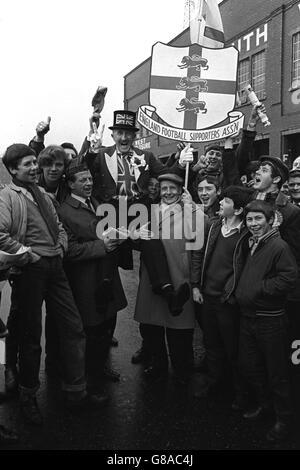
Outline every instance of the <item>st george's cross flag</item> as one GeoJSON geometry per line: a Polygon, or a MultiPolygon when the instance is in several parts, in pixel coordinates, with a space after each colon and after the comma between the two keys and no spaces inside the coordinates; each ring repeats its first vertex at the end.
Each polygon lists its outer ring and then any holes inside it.
{"type": "Polygon", "coordinates": [[[224,41],[225,43],[223,24],[218,4],[218,0],[190,0],[190,40],[191,44],[198,44],[205,47],[214,48],[220,48],[224,47],[224,41]]]}

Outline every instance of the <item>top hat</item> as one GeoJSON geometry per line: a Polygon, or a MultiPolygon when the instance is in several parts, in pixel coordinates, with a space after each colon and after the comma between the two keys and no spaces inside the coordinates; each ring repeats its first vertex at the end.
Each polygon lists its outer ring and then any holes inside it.
{"type": "Polygon", "coordinates": [[[288,179],[289,175],[289,169],[281,159],[277,157],[273,157],[266,155],[264,155],[260,157],[260,162],[263,163],[268,163],[272,166],[277,170],[278,174],[281,178],[281,182],[283,183],[288,179]]]}
{"type": "Polygon", "coordinates": [[[114,111],[114,121],[113,126],[109,127],[109,129],[114,130],[126,130],[135,132],[139,131],[139,127],[138,129],[135,124],[136,117],[136,113],[132,111],[122,110],[116,110],[118,111],[114,111]]]}

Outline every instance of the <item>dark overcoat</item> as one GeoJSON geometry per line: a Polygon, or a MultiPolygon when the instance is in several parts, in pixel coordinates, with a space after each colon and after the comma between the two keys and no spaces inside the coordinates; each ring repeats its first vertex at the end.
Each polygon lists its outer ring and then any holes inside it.
{"type": "MultiPolygon", "coordinates": [[[[100,284],[102,280],[101,273],[101,264],[106,254],[103,240],[99,239],[96,234],[97,218],[95,213],[84,204],[71,196],[69,196],[59,209],[59,215],[68,235],[68,250],[65,259],[65,270],[78,308],[82,317],[84,326],[93,326],[101,324],[104,321],[113,317],[120,310],[126,307],[127,303],[120,279],[118,270],[116,265],[113,280],[113,286],[114,300],[109,303],[106,308],[104,304],[99,307],[99,294],[100,284]]],[[[98,204],[96,200],[91,199],[95,208],[98,204]]]]}

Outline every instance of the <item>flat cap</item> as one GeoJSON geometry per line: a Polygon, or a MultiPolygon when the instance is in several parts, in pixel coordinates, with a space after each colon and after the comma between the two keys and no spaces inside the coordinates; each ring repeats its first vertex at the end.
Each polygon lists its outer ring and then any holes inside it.
{"type": "Polygon", "coordinates": [[[167,180],[167,181],[171,181],[177,184],[182,185],[183,185],[184,181],[184,179],[180,176],[178,174],[169,172],[169,173],[162,174],[157,177],[159,178],[157,178],[159,182],[167,180]]]}
{"type": "Polygon", "coordinates": [[[289,175],[289,169],[281,159],[277,157],[273,157],[266,155],[264,155],[260,157],[260,162],[263,163],[269,163],[278,173],[281,178],[282,183],[283,183],[288,179],[289,175]]]}

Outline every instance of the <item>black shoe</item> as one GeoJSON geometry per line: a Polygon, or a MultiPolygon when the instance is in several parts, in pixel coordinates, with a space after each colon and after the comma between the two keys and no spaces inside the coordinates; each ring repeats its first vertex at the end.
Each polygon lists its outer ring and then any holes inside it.
{"type": "Polygon", "coordinates": [[[43,418],[41,413],[38,407],[37,401],[35,396],[24,394],[22,394],[21,397],[20,403],[21,411],[25,420],[28,424],[31,424],[37,426],[41,426],[43,423],[43,418]]]}
{"type": "Polygon", "coordinates": [[[18,391],[18,377],[17,370],[13,368],[9,367],[6,367],[4,372],[5,378],[5,387],[6,393],[12,395],[12,394],[16,394],[18,391]]]}
{"type": "Polygon", "coordinates": [[[266,439],[270,442],[278,442],[283,440],[288,437],[288,436],[291,432],[291,424],[289,423],[277,421],[273,427],[269,430],[266,436],[266,439]]]}
{"type": "Polygon", "coordinates": [[[206,398],[210,396],[212,392],[211,388],[208,384],[201,387],[193,393],[194,398],[201,399],[206,398]]]}
{"type": "Polygon", "coordinates": [[[184,283],[177,289],[172,292],[169,298],[168,303],[169,309],[172,316],[177,316],[181,314],[182,313],[184,304],[186,303],[190,296],[190,289],[188,284],[184,283]]]}
{"type": "Polygon", "coordinates": [[[5,338],[8,334],[8,328],[7,330],[6,326],[0,318],[0,338],[5,338]]]}
{"type": "Polygon", "coordinates": [[[242,411],[246,409],[247,403],[247,398],[243,395],[241,395],[237,394],[231,405],[231,409],[235,411],[242,411]]]}
{"type": "Polygon", "coordinates": [[[0,445],[3,444],[7,445],[11,444],[15,444],[18,443],[19,439],[19,437],[16,433],[11,430],[7,428],[2,425],[0,425],[0,445]]]}
{"type": "Polygon", "coordinates": [[[2,403],[6,401],[7,399],[7,394],[3,392],[0,392],[0,403],[2,403]]]}
{"type": "Polygon", "coordinates": [[[118,347],[119,344],[117,339],[113,336],[111,339],[111,346],[114,347],[118,347]]]}
{"type": "Polygon", "coordinates": [[[189,375],[181,374],[175,374],[174,377],[174,385],[180,387],[187,387],[190,381],[190,377],[189,375]]]}
{"type": "Polygon", "coordinates": [[[93,394],[87,393],[84,397],[78,400],[73,400],[67,399],[66,402],[66,408],[70,411],[74,412],[78,412],[87,410],[91,410],[101,408],[105,405],[106,405],[109,399],[107,395],[93,394]]]}
{"type": "Polygon", "coordinates": [[[168,374],[168,369],[164,367],[163,368],[151,366],[150,366],[145,369],[144,370],[144,374],[147,379],[152,380],[159,380],[166,379],[168,374]]]}
{"type": "Polygon", "coordinates": [[[243,417],[246,419],[254,420],[262,418],[265,418],[271,415],[273,411],[271,407],[263,406],[255,406],[257,407],[247,410],[243,415],[243,417]]]}
{"type": "Polygon", "coordinates": [[[49,379],[57,379],[61,378],[61,375],[60,370],[58,366],[52,362],[48,361],[45,361],[45,371],[49,379]]]}
{"type": "Polygon", "coordinates": [[[115,370],[107,366],[105,366],[103,370],[103,376],[104,378],[113,382],[117,382],[120,381],[120,377],[121,377],[120,373],[119,373],[115,370]]]}
{"type": "Polygon", "coordinates": [[[136,364],[143,363],[147,362],[150,358],[144,347],[142,346],[141,348],[136,351],[133,355],[131,359],[132,364],[136,364]]]}

